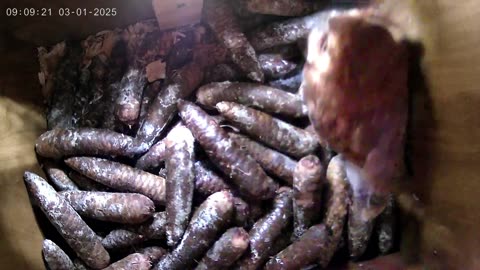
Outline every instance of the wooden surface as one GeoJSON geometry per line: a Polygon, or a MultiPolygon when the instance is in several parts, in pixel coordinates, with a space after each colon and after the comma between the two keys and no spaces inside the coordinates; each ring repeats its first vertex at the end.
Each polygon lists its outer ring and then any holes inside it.
{"type": "Polygon", "coordinates": [[[412,129],[414,177],[412,182],[414,193],[425,206],[425,220],[419,231],[422,255],[431,269],[480,269],[480,191],[480,34],[480,2],[476,0],[458,1],[441,0],[436,11],[429,16],[438,18],[437,26],[438,34],[435,38],[434,48],[427,52],[427,75],[431,89],[420,96],[416,103],[414,120],[412,129]]]}
{"type": "Polygon", "coordinates": [[[176,0],[172,1],[158,0],[153,0],[152,3],[154,8],[154,12],[161,30],[185,25],[198,23],[201,19],[201,13],[203,5],[203,0],[176,0]]]}
{"type": "MultiPolygon", "coordinates": [[[[21,49],[13,48],[4,44],[4,48],[0,53],[2,60],[0,67],[0,196],[0,266],[6,266],[18,269],[43,269],[40,253],[42,237],[34,219],[22,178],[23,171],[28,170],[39,171],[37,166],[32,143],[45,127],[42,115],[42,108],[41,99],[36,77],[36,68],[30,57],[34,57],[35,51],[32,47],[21,49]]],[[[20,45],[19,42],[11,45],[20,45]]]]}
{"type": "MultiPolygon", "coordinates": [[[[418,204],[425,208],[414,208],[412,212],[422,219],[417,233],[411,221],[406,226],[408,233],[405,237],[402,253],[410,255],[421,254],[430,269],[480,269],[480,248],[477,244],[480,240],[480,141],[480,27],[480,2],[476,0],[455,1],[443,0],[434,1],[418,0],[419,10],[432,24],[428,32],[432,37],[425,38],[427,44],[425,65],[429,88],[415,92],[414,113],[411,130],[413,177],[407,184],[410,190],[403,193],[408,198],[418,198],[418,204]]],[[[36,77],[37,67],[34,44],[13,41],[13,36],[35,43],[44,43],[62,39],[68,33],[76,35],[91,33],[116,23],[124,24],[129,22],[103,19],[92,22],[82,20],[70,21],[60,27],[57,19],[43,25],[33,25],[23,21],[10,21],[4,25],[5,17],[1,17],[0,55],[2,60],[0,67],[0,203],[0,267],[21,269],[43,269],[40,253],[41,235],[35,223],[22,180],[23,171],[27,169],[38,170],[33,150],[33,141],[44,129],[40,92],[36,77]],[[29,31],[43,27],[50,32],[29,31]]],[[[136,5],[130,13],[121,15],[129,21],[148,16],[147,5],[144,1],[135,1],[136,5]]],[[[20,2],[43,3],[59,1],[14,1],[11,7],[20,2]]]]}

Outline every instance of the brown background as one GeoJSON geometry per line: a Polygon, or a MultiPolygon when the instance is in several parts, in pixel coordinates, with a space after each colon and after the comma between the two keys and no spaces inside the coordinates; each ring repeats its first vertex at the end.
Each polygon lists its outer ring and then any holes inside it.
{"type": "MultiPolygon", "coordinates": [[[[480,26],[480,2],[476,0],[455,1],[443,0],[408,0],[416,14],[426,22],[426,26],[408,29],[413,37],[421,37],[427,47],[425,64],[429,90],[419,90],[416,94],[411,140],[412,148],[413,178],[407,183],[408,191],[402,190],[407,204],[419,198],[418,204],[426,207],[410,211],[422,220],[417,234],[409,222],[406,226],[408,233],[402,253],[411,255],[420,252],[433,269],[451,269],[453,265],[460,269],[480,269],[480,249],[477,245],[480,240],[480,142],[480,26]]],[[[37,78],[36,45],[52,43],[68,37],[82,37],[97,31],[134,22],[140,18],[153,17],[150,1],[101,1],[103,7],[117,7],[119,15],[113,18],[5,18],[5,7],[50,7],[69,6],[73,8],[82,7],[99,7],[96,1],[67,1],[57,0],[43,1],[18,0],[14,1],[2,1],[0,20],[0,268],[43,269],[40,252],[42,238],[36,226],[23,184],[22,175],[24,170],[38,171],[32,143],[44,128],[42,103],[37,78]]],[[[408,16],[403,16],[401,10],[393,9],[397,18],[405,24],[412,23],[408,16]]]]}

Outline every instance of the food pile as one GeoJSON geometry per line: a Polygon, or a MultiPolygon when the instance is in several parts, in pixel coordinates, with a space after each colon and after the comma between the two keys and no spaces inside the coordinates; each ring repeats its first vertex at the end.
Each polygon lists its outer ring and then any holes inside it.
{"type": "Polygon", "coordinates": [[[307,38],[312,30],[327,31],[329,19],[347,11],[312,1],[258,0],[239,1],[205,0],[202,23],[171,30],[159,30],[155,20],[140,22],[122,29],[101,32],[82,41],[65,41],[49,48],[39,48],[40,81],[47,106],[47,131],[36,140],[35,149],[48,181],[30,172],[25,172],[24,179],[34,207],[39,207],[67,244],[44,240],[43,255],[50,269],[290,269],[323,268],[349,258],[362,260],[364,253],[387,254],[395,248],[395,208],[393,196],[389,196],[387,207],[378,218],[363,222],[348,217],[355,214],[351,203],[352,193],[342,156],[321,145],[321,139],[310,124],[307,107],[300,91],[307,54],[307,38]]]}

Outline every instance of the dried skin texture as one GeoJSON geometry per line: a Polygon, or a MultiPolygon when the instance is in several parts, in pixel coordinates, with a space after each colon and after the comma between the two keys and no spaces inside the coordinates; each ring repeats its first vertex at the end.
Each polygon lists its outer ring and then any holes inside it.
{"type": "Polygon", "coordinates": [[[264,80],[264,76],[259,64],[255,51],[250,44],[246,37],[242,32],[232,8],[227,1],[219,0],[205,0],[204,3],[203,13],[203,18],[215,34],[217,38],[231,53],[233,62],[238,65],[241,70],[247,74],[247,77],[254,81],[261,82],[264,80]]]}
{"type": "Polygon", "coordinates": [[[215,106],[218,110],[226,119],[230,121],[243,132],[266,144],[273,148],[292,156],[299,158],[312,153],[317,149],[318,145],[317,138],[310,133],[260,111],[249,108],[245,106],[230,102],[220,102],[215,106]]]}
{"type": "Polygon", "coordinates": [[[164,248],[155,246],[151,246],[153,247],[147,247],[139,249],[137,252],[149,258],[150,263],[153,265],[157,263],[163,256],[167,254],[167,252],[164,248]]]}
{"type": "Polygon", "coordinates": [[[307,38],[310,32],[314,27],[325,28],[329,18],[333,15],[331,11],[322,11],[311,15],[299,18],[295,18],[288,20],[279,22],[275,22],[269,25],[260,28],[254,31],[249,35],[249,39],[252,45],[257,51],[267,49],[276,46],[290,44],[296,42],[301,39],[307,38]]]}
{"type": "Polygon", "coordinates": [[[174,137],[177,136],[182,129],[186,129],[186,134],[191,133],[184,126],[180,124],[176,124],[169,132],[166,137],[158,142],[150,148],[148,152],[143,155],[136,163],[136,167],[140,169],[145,170],[153,169],[159,167],[162,162],[167,159],[169,154],[169,150],[170,146],[174,140],[178,140],[179,139],[174,137]]]}
{"type": "Polygon", "coordinates": [[[272,79],[276,79],[281,78],[287,75],[294,70],[297,66],[297,64],[284,58],[280,55],[276,54],[259,54],[258,58],[260,66],[266,77],[272,79]]]}
{"type": "Polygon", "coordinates": [[[228,190],[231,188],[225,182],[222,177],[221,177],[209,168],[205,161],[198,161],[194,163],[195,175],[195,191],[204,196],[208,196],[216,192],[224,190],[228,190]]]}
{"type": "Polygon", "coordinates": [[[382,213],[377,220],[378,245],[379,250],[383,254],[387,254],[392,251],[395,243],[394,235],[396,234],[396,224],[397,222],[395,210],[395,203],[394,196],[390,194],[389,198],[388,203],[385,209],[382,213]]]}
{"type": "Polygon", "coordinates": [[[110,265],[106,268],[103,270],[149,270],[151,266],[151,264],[149,258],[145,255],[138,253],[134,253],[110,265]]]}
{"type": "Polygon", "coordinates": [[[254,141],[243,135],[234,133],[229,133],[229,136],[236,141],[241,148],[246,150],[260,165],[263,169],[272,174],[291,185],[293,184],[295,165],[296,167],[297,162],[285,155],[254,141]]]}
{"type": "MultiPolygon", "coordinates": [[[[203,196],[209,196],[214,193],[224,190],[230,190],[230,188],[225,182],[222,177],[213,172],[204,161],[197,161],[195,164],[195,191],[199,194],[203,196]]],[[[244,226],[246,227],[250,225],[252,218],[250,214],[251,206],[242,199],[234,195],[234,217],[233,219],[235,224],[239,226],[244,226]]]]}
{"type": "Polygon", "coordinates": [[[340,244],[349,202],[349,189],[344,166],[344,162],[341,156],[335,156],[330,162],[327,169],[326,178],[328,186],[327,210],[324,223],[330,232],[330,239],[328,248],[319,259],[319,263],[322,267],[326,267],[340,244]]]}
{"type": "Polygon", "coordinates": [[[306,15],[314,11],[319,8],[317,1],[305,0],[247,0],[247,7],[249,11],[256,13],[269,14],[281,16],[301,16],[306,15]]]}
{"type": "Polygon", "coordinates": [[[130,68],[126,73],[120,82],[119,87],[119,95],[117,98],[115,108],[115,113],[118,120],[125,124],[130,126],[136,123],[140,113],[141,103],[142,96],[143,90],[147,82],[145,71],[144,69],[134,68],[130,68]]]}
{"type": "Polygon", "coordinates": [[[197,92],[197,102],[205,106],[213,107],[218,103],[222,101],[233,102],[254,107],[266,112],[281,114],[286,116],[297,117],[307,116],[307,110],[299,96],[274,88],[260,84],[250,83],[242,83],[223,82],[219,83],[213,83],[202,86],[197,92]]]}
{"type": "Polygon", "coordinates": [[[74,111],[75,95],[78,90],[79,66],[81,58],[81,49],[78,44],[68,43],[65,46],[65,51],[64,56],[58,65],[53,79],[53,89],[51,99],[47,101],[47,129],[60,128],[69,128],[75,126],[74,111]]]}
{"type": "MultiPolygon", "coordinates": [[[[282,52],[278,53],[265,53],[258,55],[258,60],[262,71],[267,79],[276,79],[281,78],[286,76],[297,68],[297,64],[289,59],[296,54],[293,54],[290,49],[285,56],[282,52]]],[[[245,80],[238,68],[232,64],[228,63],[224,63],[214,67],[206,72],[205,77],[204,83],[218,82],[231,81],[240,81],[245,80]]]]}
{"type": "Polygon", "coordinates": [[[107,187],[101,184],[74,171],[71,171],[69,174],[70,177],[76,184],[81,190],[88,191],[110,191],[110,188],[107,187]]]}
{"type": "Polygon", "coordinates": [[[144,236],[130,231],[121,229],[117,229],[110,232],[102,241],[104,247],[109,250],[116,250],[125,248],[133,246],[142,243],[146,240],[144,236]]]}
{"type": "Polygon", "coordinates": [[[304,71],[306,86],[304,92],[304,98],[309,110],[309,115],[322,144],[345,156],[346,160],[347,175],[357,201],[361,218],[365,221],[371,220],[381,212],[387,203],[387,198],[391,191],[394,176],[399,173],[403,159],[404,137],[407,114],[407,58],[405,46],[395,41],[388,30],[377,24],[370,23],[359,15],[343,15],[332,18],[329,22],[329,28],[326,34],[314,30],[310,36],[307,61],[304,71]]]}
{"type": "Polygon", "coordinates": [[[266,270],[295,269],[301,269],[310,265],[316,261],[321,254],[327,252],[329,245],[329,232],[324,224],[320,224],[311,227],[295,242],[279,253],[268,262],[265,267],[266,270]]]}
{"type": "Polygon", "coordinates": [[[169,149],[170,154],[166,162],[167,175],[166,182],[166,204],[167,222],[166,227],[167,243],[170,247],[176,245],[181,239],[187,226],[192,207],[195,180],[194,169],[194,138],[190,131],[182,125],[170,132],[171,138],[167,139],[166,144],[169,149]]]}
{"type": "Polygon", "coordinates": [[[177,75],[172,79],[173,83],[166,86],[155,99],[150,106],[144,122],[137,133],[136,138],[142,145],[145,151],[151,146],[160,135],[163,130],[173,117],[177,109],[176,102],[180,99],[190,96],[203,79],[204,74],[201,68],[193,62],[191,62],[178,71],[177,75]]]}
{"type": "Polygon", "coordinates": [[[321,197],[322,188],[324,181],[322,178],[324,173],[322,164],[317,156],[310,155],[301,159],[297,164],[295,168],[293,184],[294,192],[293,208],[294,214],[294,237],[298,238],[310,227],[318,222],[322,202],[321,197]]]}
{"type": "Polygon", "coordinates": [[[187,229],[179,245],[169,254],[163,257],[157,265],[153,269],[157,270],[164,269],[164,270],[187,269],[207,251],[210,246],[227,227],[229,224],[233,214],[233,199],[231,194],[226,191],[222,191],[209,196],[198,208],[195,212],[187,229]]]}
{"type": "Polygon", "coordinates": [[[79,190],[78,186],[70,179],[66,173],[52,162],[48,161],[46,162],[45,162],[43,166],[46,174],[53,185],[58,191],[75,190],[79,190]]]}
{"type": "Polygon", "coordinates": [[[142,170],[150,170],[160,166],[161,163],[167,159],[168,155],[168,150],[166,146],[166,141],[164,140],[160,140],[160,141],[153,145],[141,158],[137,160],[135,167],[142,170]]]}
{"type": "Polygon", "coordinates": [[[167,45],[161,43],[169,43],[162,39],[168,33],[163,33],[159,31],[153,31],[149,33],[141,34],[139,37],[140,43],[133,47],[133,54],[130,60],[130,67],[121,81],[119,85],[119,94],[116,100],[116,106],[115,111],[117,119],[123,123],[130,126],[137,123],[141,108],[142,100],[142,94],[147,81],[147,65],[157,60],[165,54],[165,49],[170,50],[167,45]]]}
{"type": "Polygon", "coordinates": [[[163,205],[165,201],[165,179],[161,177],[131,167],[123,164],[104,159],[87,157],[75,157],[65,160],[66,164],[76,171],[100,183],[117,190],[143,194],[151,199],[157,204],[163,205]]]}
{"type": "Polygon", "coordinates": [[[375,220],[373,219],[366,220],[360,216],[361,211],[361,207],[360,199],[352,195],[348,215],[348,244],[350,257],[354,259],[358,259],[366,251],[372,232],[375,220]]]}
{"type": "Polygon", "coordinates": [[[166,212],[158,212],[153,215],[153,218],[137,226],[131,226],[127,228],[130,231],[132,231],[142,235],[146,238],[150,239],[154,239],[163,240],[166,234],[166,225],[167,221],[166,212]]]}
{"type": "Polygon", "coordinates": [[[250,269],[257,269],[263,265],[268,259],[269,253],[276,238],[280,236],[283,230],[288,226],[293,214],[292,204],[293,190],[289,188],[283,187],[278,190],[278,194],[275,199],[273,209],[262,218],[255,223],[249,233],[250,239],[250,247],[248,251],[237,264],[236,269],[241,269],[245,270],[250,269]]]}
{"type": "Polygon", "coordinates": [[[26,187],[30,194],[32,199],[39,207],[53,225],[79,257],[91,267],[95,269],[100,269],[105,267],[109,264],[110,258],[108,253],[102,245],[99,238],[92,229],[88,226],[68,203],[43,179],[37,175],[29,172],[25,172],[24,177],[26,187]]]}
{"type": "Polygon", "coordinates": [[[80,155],[123,156],[131,156],[136,153],[132,148],[133,139],[126,135],[103,129],[84,128],[74,129],[63,129],[59,128],[45,132],[36,140],[35,149],[40,156],[57,159],[68,156],[80,155]]]}
{"type": "Polygon", "coordinates": [[[256,200],[268,199],[273,197],[278,186],[263,170],[258,163],[237,145],[222,128],[220,128],[210,116],[191,102],[183,101],[179,101],[178,105],[181,117],[186,126],[190,129],[195,138],[204,149],[209,157],[219,169],[223,171],[239,189],[245,195],[256,200]]]}
{"type": "Polygon", "coordinates": [[[43,241],[43,247],[42,252],[46,263],[51,270],[69,270],[74,269],[73,263],[66,253],[57,245],[53,242],[47,239],[43,241]]]}
{"type": "Polygon", "coordinates": [[[212,247],[202,259],[194,270],[217,270],[228,269],[243,253],[247,248],[249,244],[249,235],[243,228],[237,227],[228,230],[218,239],[212,247]]]}
{"type": "Polygon", "coordinates": [[[154,203],[150,199],[143,195],[138,194],[116,193],[99,192],[77,191],[68,191],[60,193],[65,199],[80,215],[94,219],[105,221],[115,222],[127,224],[137,224],[145,221],[152,216],[155,209],[154,203]]]}

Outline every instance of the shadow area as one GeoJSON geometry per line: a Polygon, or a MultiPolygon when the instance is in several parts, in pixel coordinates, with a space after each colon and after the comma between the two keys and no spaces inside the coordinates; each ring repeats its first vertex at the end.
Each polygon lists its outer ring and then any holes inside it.
{"type": "Polygon", "coordinates": [[[430,168],[432,168],[434,152],[433,144],[424,142],[431,141],[437,125],[434,116],[432,101],[428,79],[425,74],[422,65],[422,58],[424,55],[424,48],[422,44],[409,42],[407,44],[409,55],[409,70],[408,74],[409,108],[405,147],[405,162],[406,176],[402,183],[399,184],[399,192],[397,196],[401,214],[399,222],[399,239],[402,239],[398,244],[403,256],[408,263],[420,262],[421,250],[420,242],[423,223],[425,217],[424,206],[431,203],[429,192],[432,182],[432,176],[430,168]]]}
{"type": "Polygon", "coordinates": [[[0,68],[0,142],[2,146],[0,155],[0,182],[0,202],[1,206],[0,235],[0,269],[44,269],[41,257],[42,226],[37,226],[22,178],[24,171],[28,170],[38,173],[42,172],[35,161],[33,148],[34,142],[32,138],[43,131],[45,127],[35,116],[44,116],[43,99],[37,74],[39,70],[35,46],[14,39],[8,34],[0,31],[0,54],[2,61],[0,68]],[[27,145],[31,145],[30,149],[27,145]]]}

